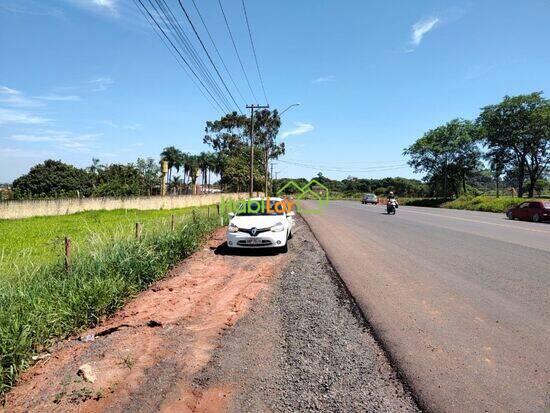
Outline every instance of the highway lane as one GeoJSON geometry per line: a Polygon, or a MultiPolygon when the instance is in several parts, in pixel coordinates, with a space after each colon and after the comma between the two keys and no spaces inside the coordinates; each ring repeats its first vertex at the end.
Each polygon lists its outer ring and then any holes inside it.
{"type": "Polygon", "coordinates": [[[407,379],[422,405],[438,412],[519,411],[550,411],[550,225],[506,220],[503,215],[477,212],[408,207],[400,207],[396,216],[387,216],[383,207],[365,206],[357,202],[333,201],[321,213],[304,216],[335,267],[362,309],[382,342],[407,379]]]}

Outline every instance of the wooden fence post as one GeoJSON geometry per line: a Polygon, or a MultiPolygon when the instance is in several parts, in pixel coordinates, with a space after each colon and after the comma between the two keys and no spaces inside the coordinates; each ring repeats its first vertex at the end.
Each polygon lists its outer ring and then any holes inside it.
{"type": "Polygon", "coordinates": [[[175,228],[175,217],[172,213],[171,218],[171,231],[173,232],[175,228]]]}
{"type": "Polygon", "coordinates": [[[141,224],[136,222],[135,227],[135,236],[138,241],[141,237],[141,228],[142,230],[141,224]]]}
{"type": "Polygon", "coordinates": [[[208,206],[207,211],[207,217],[210,218],[210,206],[208,206]]]}
{"type": "Polygon", "coordinates": [[[218,203],[217,205],[216,203],[217,214],[219,218],[220,216],[220,225],[222,226],[224,225],[223,218],[220,213],[220,203],[218,203]]]}
{"type": "Polygon", "coordinates": [[[196,211],[194,208],[192,211],[193,222],[195,223],[196,221],[196,211]]]}
{"type": "Polygon", "coordinates": [[[70,272],[71,268],[71,240],[69,237],[65,237],[64,243],[65,245],[65,268],[67,272],[70,272]]]}

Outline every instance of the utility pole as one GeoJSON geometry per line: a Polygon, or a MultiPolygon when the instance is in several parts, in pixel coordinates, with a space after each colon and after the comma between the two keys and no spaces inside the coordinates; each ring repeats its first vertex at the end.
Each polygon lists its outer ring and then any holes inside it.
{"type": "Polygon", "coordinates": [[[249,184],[249,197],[252,198],[253,194],[253,179],[254,157],[254,109],[269,109],[269,105],[257,105],[251,104],[253,105],[247,105],[246,108],[251,110],[250,134],[250,161],[249,184]]]}
{"type": "Polygon", "coordinates": [[[271,166],[270,181],[270,195],[273,195],[273,163],[271,163],[270,168],[271,166]]]}

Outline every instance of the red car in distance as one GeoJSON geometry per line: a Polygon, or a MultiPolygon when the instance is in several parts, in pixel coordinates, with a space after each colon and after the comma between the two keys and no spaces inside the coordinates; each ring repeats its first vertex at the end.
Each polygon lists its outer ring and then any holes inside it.
{"type": "Polygon", "coordinates": [[[530,220],[534,222],[550,221],[550,201],[528,201],[530,202],[525,202],[515,207],[508,209],[507,214],[508,219],[512,220],[516,219],[523,220],[530,220]]]}

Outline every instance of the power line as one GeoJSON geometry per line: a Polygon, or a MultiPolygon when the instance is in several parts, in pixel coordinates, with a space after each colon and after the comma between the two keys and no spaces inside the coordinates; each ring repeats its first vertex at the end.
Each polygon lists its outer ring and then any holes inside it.
{"type": "Polygon", "coordinates": [[[253,40],[251,29],[245,4],[245,0],[242,0],[242,4],[248,31],[251,44],[256,65],[257,70],[260,81],[266,104],[269,104],[265,89],[264,84],[259,65],[256,51],[255,46],[253,40]]]}
{"type": "Polygon", "coordinates": [[[223,103],[224,103],[226,112],[232,112],[231,105],[206,66],[188,37],[165,0],[154,0],[160,9],[158,9],[152,4],[152,0],[148,0],[155,11],[166,25],[167,22],[172,28],[172,34],[180,44],[186,50],[188,54],[194,62],[199,72],[201,72],[205,80],[223,103]]]}
{"type": "Polygon", "coordinates": [[[246,100],[241,92],[229,70],[217,46],[205,21],[202,16],[198,7],[196,4],[195,0],[192,0],[193,5],[196,12],[199,17],[206,32],[215,50],[217,55],[221,62],[235,89],[241,98],[244,104],[246,105],[246,100]]]}
{"type": "Polygon", "coordinates": [[[185,64],[211,98],[221,110],[222,112],[225,110],[219,102],[213,95],[209,88],[205,85],[203,81],[197,74],[182,54],[181,52],[166,33],[149,10],[141,0],[133,0],[138,2],[151,20],[147,22],[149,22],[154,29],[153,23],[158,29],[170,44],[174,50],[185,64]]]}
{"type": "Polygon", "coordinates": [[[221,75],[217,67],[213,61],[201,38],[196,29],[190,17],[181,0],[177,0],[186,17],[193,30],[203,49],[213,67],[224,87],[241,114],[243,113],[221,75]]]}
{"type": "Polygon", "coordinates": [[[363,173],[372,172],[379,172],[383,171],[396,170],[406,168],[407,164],[389,166],[375,167],[370,167],[358,169],[347,169],[341,168],[322,165],[316,165],[287,161],[279,159],[278,158],[277,162],[281,162],[290,165],[302,167],[311,169],[328,171],[335,172],[352,173],[356,173],[365,172],[363,173]]]}
{"type": "MultiPolygon", "coordinates": [[[[228,112],[228,104],[214,83],[211,77],[197,55],[193,51],[191,45],[186,41],[185,36],[168,16],[162,4],[155,0],[158,6],[158,9],[152,2],[152,0],[147,0],[153,9],[153,13],[158,17],[153,16],[146,6],[146,11],[154,21],[156,26],[161,30],[166,38],[181,57],[183,57],[182,53],[170,38],[166,32],[157,21],[157,17],[167,29],[174,39],[177,44],[185,50],[191,61],[196,68],[193,72],[197,78],[212,97],[214,99],[214,94],[217,95],[216,101],[221,108],[223,112],[228,112]]],[[[190,70],[192,65],[186,60],[190,70]]]]}
{"type": "Polygon", "coordinates": [[[217,0],[221,11],[232,42],[235,51],[242,70],[249,88],[255,101],[257,101],[257,99],[254,93],[249,79],[243,64],[239,53],[234,39],[231,31],[230,26],[222,5],[221,0],[217,0]]]}
{"type": "Polygon", "coordinates": [[[223,116],[223,114],[212,99],[210,98],[200,86],[189,70],[181,61],[162,35],[154,25],[147,15],[138,5],[137,0],[133,0],[138,9],[145,19],[151,26],[154,32],[158,37],[174,58],[178,64],[185,72],[198,90],[199,90],[202,95],[209,103],[216,112],[221,116],[223,116]]]}

